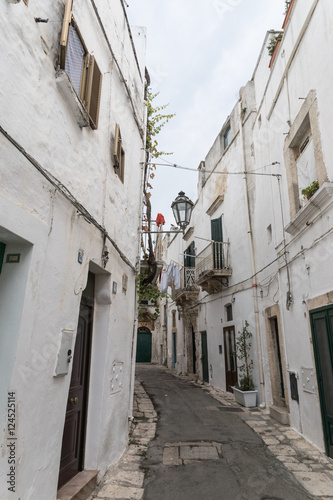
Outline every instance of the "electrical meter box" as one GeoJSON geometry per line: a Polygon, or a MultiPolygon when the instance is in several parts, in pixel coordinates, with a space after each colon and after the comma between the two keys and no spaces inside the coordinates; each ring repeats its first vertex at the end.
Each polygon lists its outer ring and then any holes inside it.
{"type": "Polygon", "coordinates": [[[63,329],[61,333],[61,337],[60,346],[58,351],[55,372],[55,377],[64,376],[68,374],[69,368],[73,358],[73,337],[74,331],[67,329],[63,329]]]}

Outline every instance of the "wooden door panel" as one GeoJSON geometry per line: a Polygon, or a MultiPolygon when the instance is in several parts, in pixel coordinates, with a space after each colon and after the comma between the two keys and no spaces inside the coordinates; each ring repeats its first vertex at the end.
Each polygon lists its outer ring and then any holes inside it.
{"type": "Polygon", "coordinates": [[[318,382],[322,416],[323,425],[327,452],[329,456],[333,458],[333,308],[329,308],[316,313],[312,313],[312,330],[318,382]]]}
{"type": "Polygon", "coordinates": [[[79,472],[83,469],[85,434],[86,412],[88,389],[88,381],[90,357],[90,352],[92,325],[92,307],[81,301],[80,312],[73,359],[72,373],[67,403],[66,413],[63,436],[59,478],[59,488],[67,482],[79,472]]]}
{"type": "Polygon", "coordinates": [[[233,326],[231,327],[227,327],[223,329],[224,335],[224,342],[225,362],[226,384],[226,390],[231,393],[233,392],[231,387],[237,385],[238,381],[237,369],[236,356],[235,330],[233,326]]]}

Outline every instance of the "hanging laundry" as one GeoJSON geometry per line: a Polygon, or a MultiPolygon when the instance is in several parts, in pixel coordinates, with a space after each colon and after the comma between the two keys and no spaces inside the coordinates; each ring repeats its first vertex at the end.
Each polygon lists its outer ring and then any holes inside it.
{"type": "Polygon", "coordinates": [[[163,215],[159,213],[158,212],[156,219],[156,223],[158,228],[163,225],[165,224],[165,220],[163,215]]]}
{"type": "Polygon", "coordinates": [[[175,262],[171,261],[166,271],[163,271],[161,277],[161,292],[164,293],[166,292],[169,286],[170,286],[176,290],[180,289],[181,287],[181,281],[180,266],[178,266],[175,262]]]}

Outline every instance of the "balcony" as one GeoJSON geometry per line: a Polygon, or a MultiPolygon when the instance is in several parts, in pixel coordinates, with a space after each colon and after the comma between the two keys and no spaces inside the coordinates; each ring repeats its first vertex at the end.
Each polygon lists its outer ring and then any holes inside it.
{"type": "Polygon", "coordinates": [[[180,289],[173,291],[173,299],[177,306],[182,306],[187,305],[193,301],[196,301],[199,293],[199,288],[195,281],[195,267],[183,267],[180,272],[181,278],[181,284],[180,289]]]}
{"type": "Polygon", "coordinates": [[[204,250],[197,255],[196,260],[196,283],[201,286],[202,289],[210,294],[218,292],[228,285],[228,277],[231,276],[231,270],[229,266],[229,242],[211,242],[204,250]]]}

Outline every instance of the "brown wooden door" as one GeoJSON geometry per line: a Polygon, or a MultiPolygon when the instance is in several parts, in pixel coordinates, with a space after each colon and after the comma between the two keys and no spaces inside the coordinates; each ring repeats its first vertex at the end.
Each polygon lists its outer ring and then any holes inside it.
{"type": "Polygon", "coordinates": [[[233,392],[231,387],[237,385],[238,381],[237,372],[236,353],[235,334],[235,330],[233,326],[223,328],[224,334],[224,342],[225,360],[226,382],[226,390],[229,392],[233,392]]]}
{"type": "Polygon", "coordinates": [[[71,381],[68,397],[66,415],[63,436],[58,489],[66,483],[80,471],[84,469],[84,452],[86,420],[88,388],[92,323],[92,315],[93,309],[88,298],[83,297],[81,302],[76,340],[75,345],[71,381]]]}

